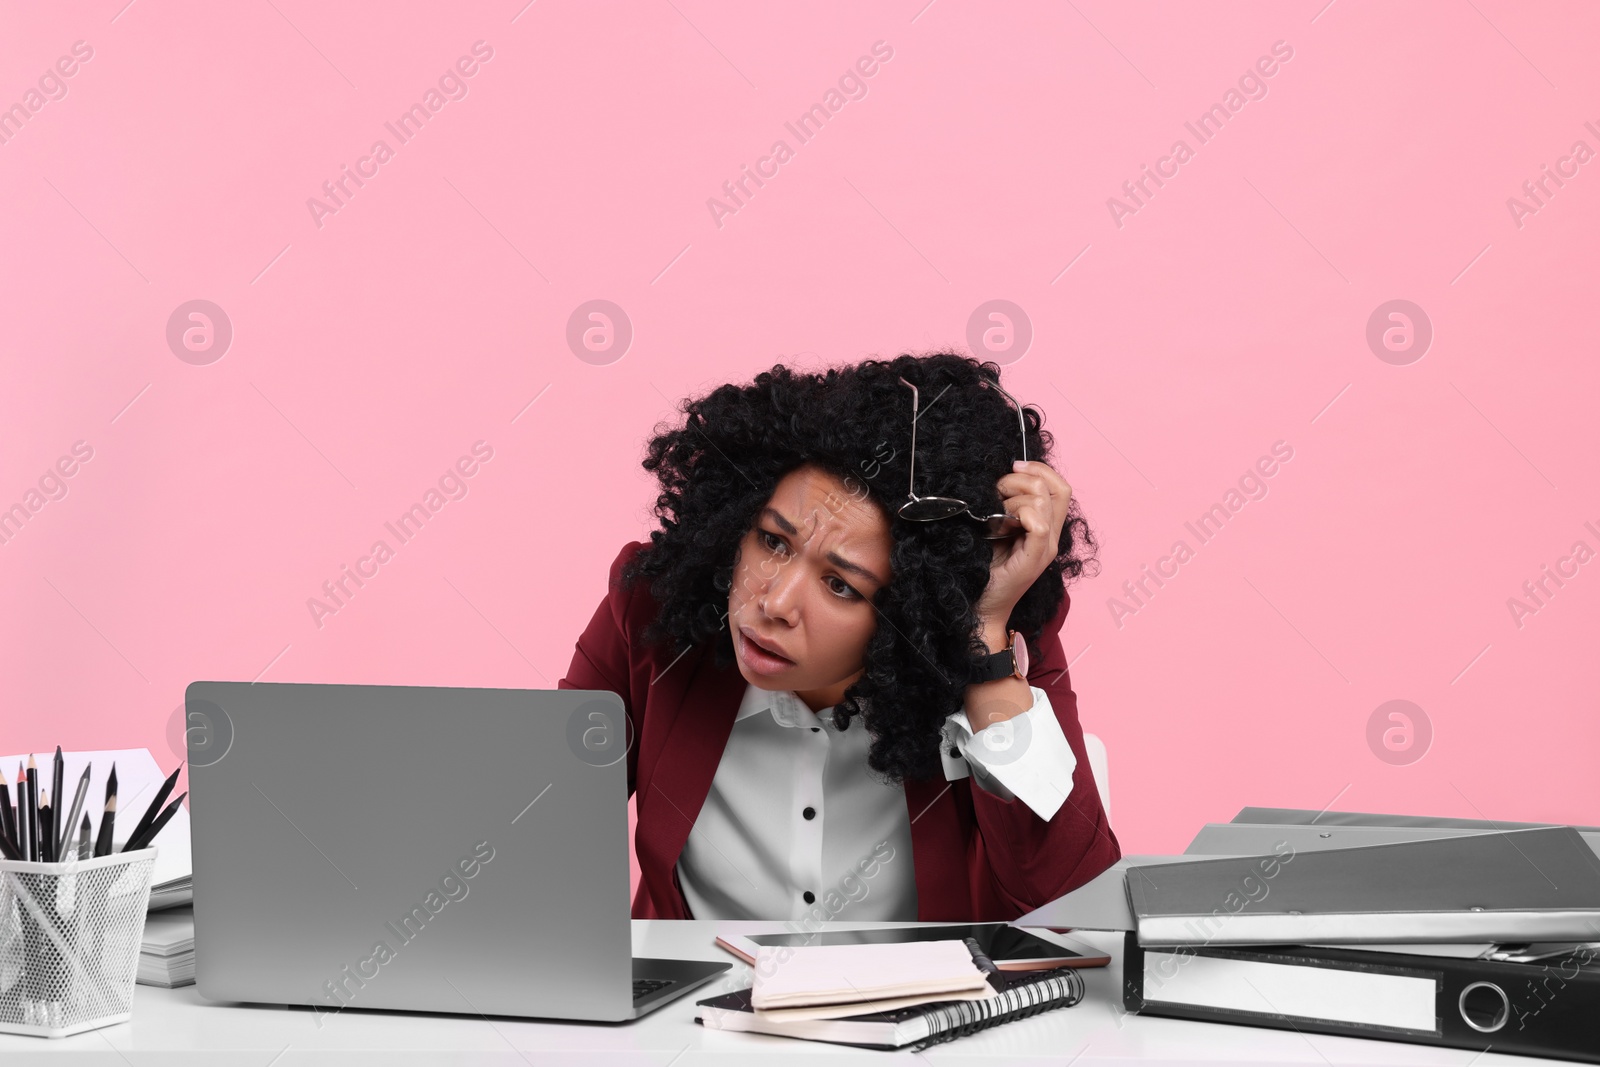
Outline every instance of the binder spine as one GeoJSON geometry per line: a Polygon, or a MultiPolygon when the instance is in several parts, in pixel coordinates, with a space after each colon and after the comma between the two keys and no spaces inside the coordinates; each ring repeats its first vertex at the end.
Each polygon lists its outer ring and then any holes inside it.
{"type": "Polygon", "coordinates": [[[1585,948],[1538,964],[1366,952],[1358,949],[1315,949],[1287,946],[1252,949],[1195,947],[1197,955],[1366,971],[1381,971],[1437,979],[1434,1034],[1402,1031],[1331,1020],[1146,1000],[1144,987],[1145,953],[1133,931],[1126,933],[1123,959],[1123,1000],[1127,1011],[1153,1015],[1348,1036],[1373,1038],[1464,1049],[1540,1056],[1600,1064],[1600,1032],[1594,1021],[1600,1017],[1600,951],[1585,948]]]}
{"type": "Polygon", "coordinates": [[[1052,977],[1015,986],[989,1001],[957,1001],[927,1012],[931,1036],[907,1047],[907,1051],[918,1052],[930,1046],[954,1040],[985,1029],[1052,1010],[1077,1005],[1085,994],[1085,981],[1076,969],[1062,968],[1052,977]]]}

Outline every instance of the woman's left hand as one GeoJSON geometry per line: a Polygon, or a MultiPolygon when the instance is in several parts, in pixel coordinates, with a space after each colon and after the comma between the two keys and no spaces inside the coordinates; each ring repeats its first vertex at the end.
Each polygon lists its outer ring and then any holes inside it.
{"type": "Polygon", "coordinates": [[[1003,634],[1011,610],[1057,555],[1061,530],[1067,516],[1072,490],[1062,476],[1046,463],[1039,461],[1016,461],[1013,472],[1003,476],[996,483],[1005,511],[1022,521],[1022,532],[1008,540],[994,542],[990,581],[977,606],[977,613],[986,628],[997,628],[1003,634]]]}

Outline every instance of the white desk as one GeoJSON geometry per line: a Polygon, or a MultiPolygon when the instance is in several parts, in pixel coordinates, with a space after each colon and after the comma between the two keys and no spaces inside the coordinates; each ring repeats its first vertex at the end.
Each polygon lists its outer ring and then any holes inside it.
{"type": "MultiPolygon", "coordinates": [[[[810,1042],[704,1030],[694,1022],[695,1000],[749,984],[749,969],[711,943],[719,928],[754,932],[783,929],[780,923],[634,921],[633,939],[635,955],[733,961],[735,967],[720,979],[632,1024],[570,1024],[459,1016],[346,1011],[318,1026],[310,1010],[212,1004],[200,998],[193,986],[170,990],[138,985],[132,1022],[58,1040],[0,1035],[0,1064],[101,1064],[121,1067],[303,1067],[331,1065],[422,1067],[465,1064],[513,1067],[578,1064],[588,1067],[694,1067],[699,1064],[742,1065],[758,1054],[764,1063],[809,1061],[821,1056],[831,1063],[883,1064],[891,1059],[917,1062],[910,1054],[876,1052],[810,1042]]],[[[1087,996],[1082,1003],[935,1047],[920,1055],[921,1062],[976,1065],[990,1062],[1071,1065],[1141,1062],[1167,1064],[1422,1065],[1488,1067],[1560,1062],[1442,1048],[1129,1015],[1120,1009],[1120,934],[1084,933],[1074,935],[1113,952],[1111,967],[1086,970],[1087,996]]]]}

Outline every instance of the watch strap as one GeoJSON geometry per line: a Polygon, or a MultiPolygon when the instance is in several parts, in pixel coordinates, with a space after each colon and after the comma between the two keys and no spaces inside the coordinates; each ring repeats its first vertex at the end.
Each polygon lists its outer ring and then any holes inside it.
{"type": "Polygon", "coordinates": [[[1014,646],[1022,637],[1017,631],[1009,631],[1010,641],[1006,647],[983,658],[973,672],[970,684],[974,684],[998,680],[1017,674],[1014,646]]]}

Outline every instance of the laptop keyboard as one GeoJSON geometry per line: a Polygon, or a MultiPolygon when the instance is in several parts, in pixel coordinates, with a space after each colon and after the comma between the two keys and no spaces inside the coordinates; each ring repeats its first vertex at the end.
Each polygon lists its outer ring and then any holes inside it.
{"type": "Polygon", "coordinates": [[[655,979],[634,979],[632,983],[633,989],[633,999],[637,1001],[674,983],[673,980],[655,979]]]}

